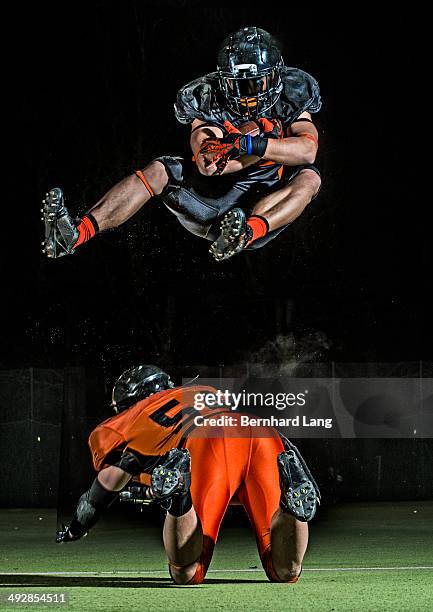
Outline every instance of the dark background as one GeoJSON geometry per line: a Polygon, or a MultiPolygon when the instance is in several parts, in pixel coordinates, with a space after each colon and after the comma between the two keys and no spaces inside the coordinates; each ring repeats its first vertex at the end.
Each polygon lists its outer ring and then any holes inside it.
{"type": "MultiPolygon", "coordinates": [[[[44,368],[63,377],[70,367],[87,368],[88,375],[80,382],[93,389],[91,415],[83,426],[83,440],[91,424],[104,416],[109,387],[122,370],[138,361],[159,364],[181,377],[196,365],[211,368],[260,361],[415,362],[432,359],[428,325],[428,249],[423,197],[413,195],[418,178],[417,149],[412,123],[419,110],[419,86],[412,77],[416,55],[408,41],[413,27],[406,13],[381,16],[365,5],[348,13],[284,4],[258,8],[242,3],[222,7],[200,2],[130,2],[71,3],[15,9],[6,21],[4,133],[13,133],[5,142],[8,162],[3,197],[3,307],[0,364],[8,380],[13,369],[44,368]],[[175,122],[173,103],[179,86],[215,68],[217,45],[229,31],[252,24],[269,30],[282,42],[286,64],[303,68],[320,82],[324,106],[317,118],[321,146],[318,162],[324,179],[321,194],[284,234],[264,249],[242,254],[221,265],[214,264],[207,252],[208,243],[188,234],[156,199],[120,229],[104,233],[70,257],[51,262],[39,252],[43,234],[39,210],[45,191],[56,185],[63,187],[70,212],[80,215],[114,183],[162,153],[188,154],[188,128],[175,122]],[[290,338],[278,351],[274,339],[290,338]]],[[[3,410],[12,410],[16,397],[5,392],[3,410]]]]}

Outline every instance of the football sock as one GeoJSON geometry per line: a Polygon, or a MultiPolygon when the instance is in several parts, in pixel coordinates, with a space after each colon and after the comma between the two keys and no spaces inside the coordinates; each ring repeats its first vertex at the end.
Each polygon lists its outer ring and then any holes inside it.
{"type": "Polygon", "coordinates": [[[78,239],[74,245],[74,249],[92,238],[99,231],[99,227],[97,222],[95,218],[89,213],[78,222],[77,229],[79,233],[78,239]]]}
{"type": "Polygon", "coordinates": [[[269,229],[269,225],[267,219],[261,216],[257,215],[252,215],[247,221],[247,225],[251,228],[252,234],[247,246],[256,240],[263,237],[268,233],[269,229]]]}

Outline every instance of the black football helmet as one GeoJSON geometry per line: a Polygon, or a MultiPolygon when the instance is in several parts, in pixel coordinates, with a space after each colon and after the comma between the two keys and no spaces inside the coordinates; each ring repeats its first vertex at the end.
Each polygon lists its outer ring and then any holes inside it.
{"type": "Polygon", "coordinates": [[[136,403],[152,394],[166,389],[173,388],[174,384],[171,380],[169,375],[161,369],[152,365],[140,365],[131,368],[122,373],[114,385],[112,395],[112,406],[117,413],[127,409],[136,403]]]}
{"type": "Polygon", "coordinates": [[[283,65],[283,59],[279,48],[276,42],[270,34],[264,30],[254,27],[245,27],[230,35],[223,41],[218,53],[218,68],[220,88],[225,98],[227,105],[235,114],[244,118],[252,118],[260,116],[270,109],[277,102],[282,90],[281,69],[283,65]]]}

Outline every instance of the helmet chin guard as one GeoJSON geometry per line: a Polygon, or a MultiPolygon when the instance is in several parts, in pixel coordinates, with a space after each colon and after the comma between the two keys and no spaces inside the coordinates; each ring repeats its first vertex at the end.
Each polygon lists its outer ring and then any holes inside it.
{"type": "Polygon", "coordinates": [[[246,119],[258,117],[267,112],[278,100],[282,90],[281,69],[283,65],[283,59],[278,45],[269,33],[256,27],[246,27],[228,36],[223,42],[218,53],[218,71],[220,88],[229,109],[235,114],[246,119]]]}
{"type": "Polygon", "coordinates": [[[173,388],[174,384],[171,380],[169,375],[157,366],[149,365],[139,365],[131,368],[122,373],[114,385],[112,395],[112,406],[117,414],[127,409],[139,401],[154,393],[167,389],[173,388]]]}

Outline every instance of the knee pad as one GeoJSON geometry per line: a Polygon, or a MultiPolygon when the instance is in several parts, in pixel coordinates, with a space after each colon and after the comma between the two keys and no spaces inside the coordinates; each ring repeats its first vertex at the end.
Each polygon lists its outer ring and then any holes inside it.
{"type": "Polygon", "coordinates": [[[169,192],[171,188],[178,187],[182,185],[184,180],[184,176],[183,163],[184,161],[182,157],[169,156],[162,156],[155,159],[154,161],[157,161],[163,164],[169,178],[168,183],[160,195],[164,196],[165,194],[169,192]]]}

